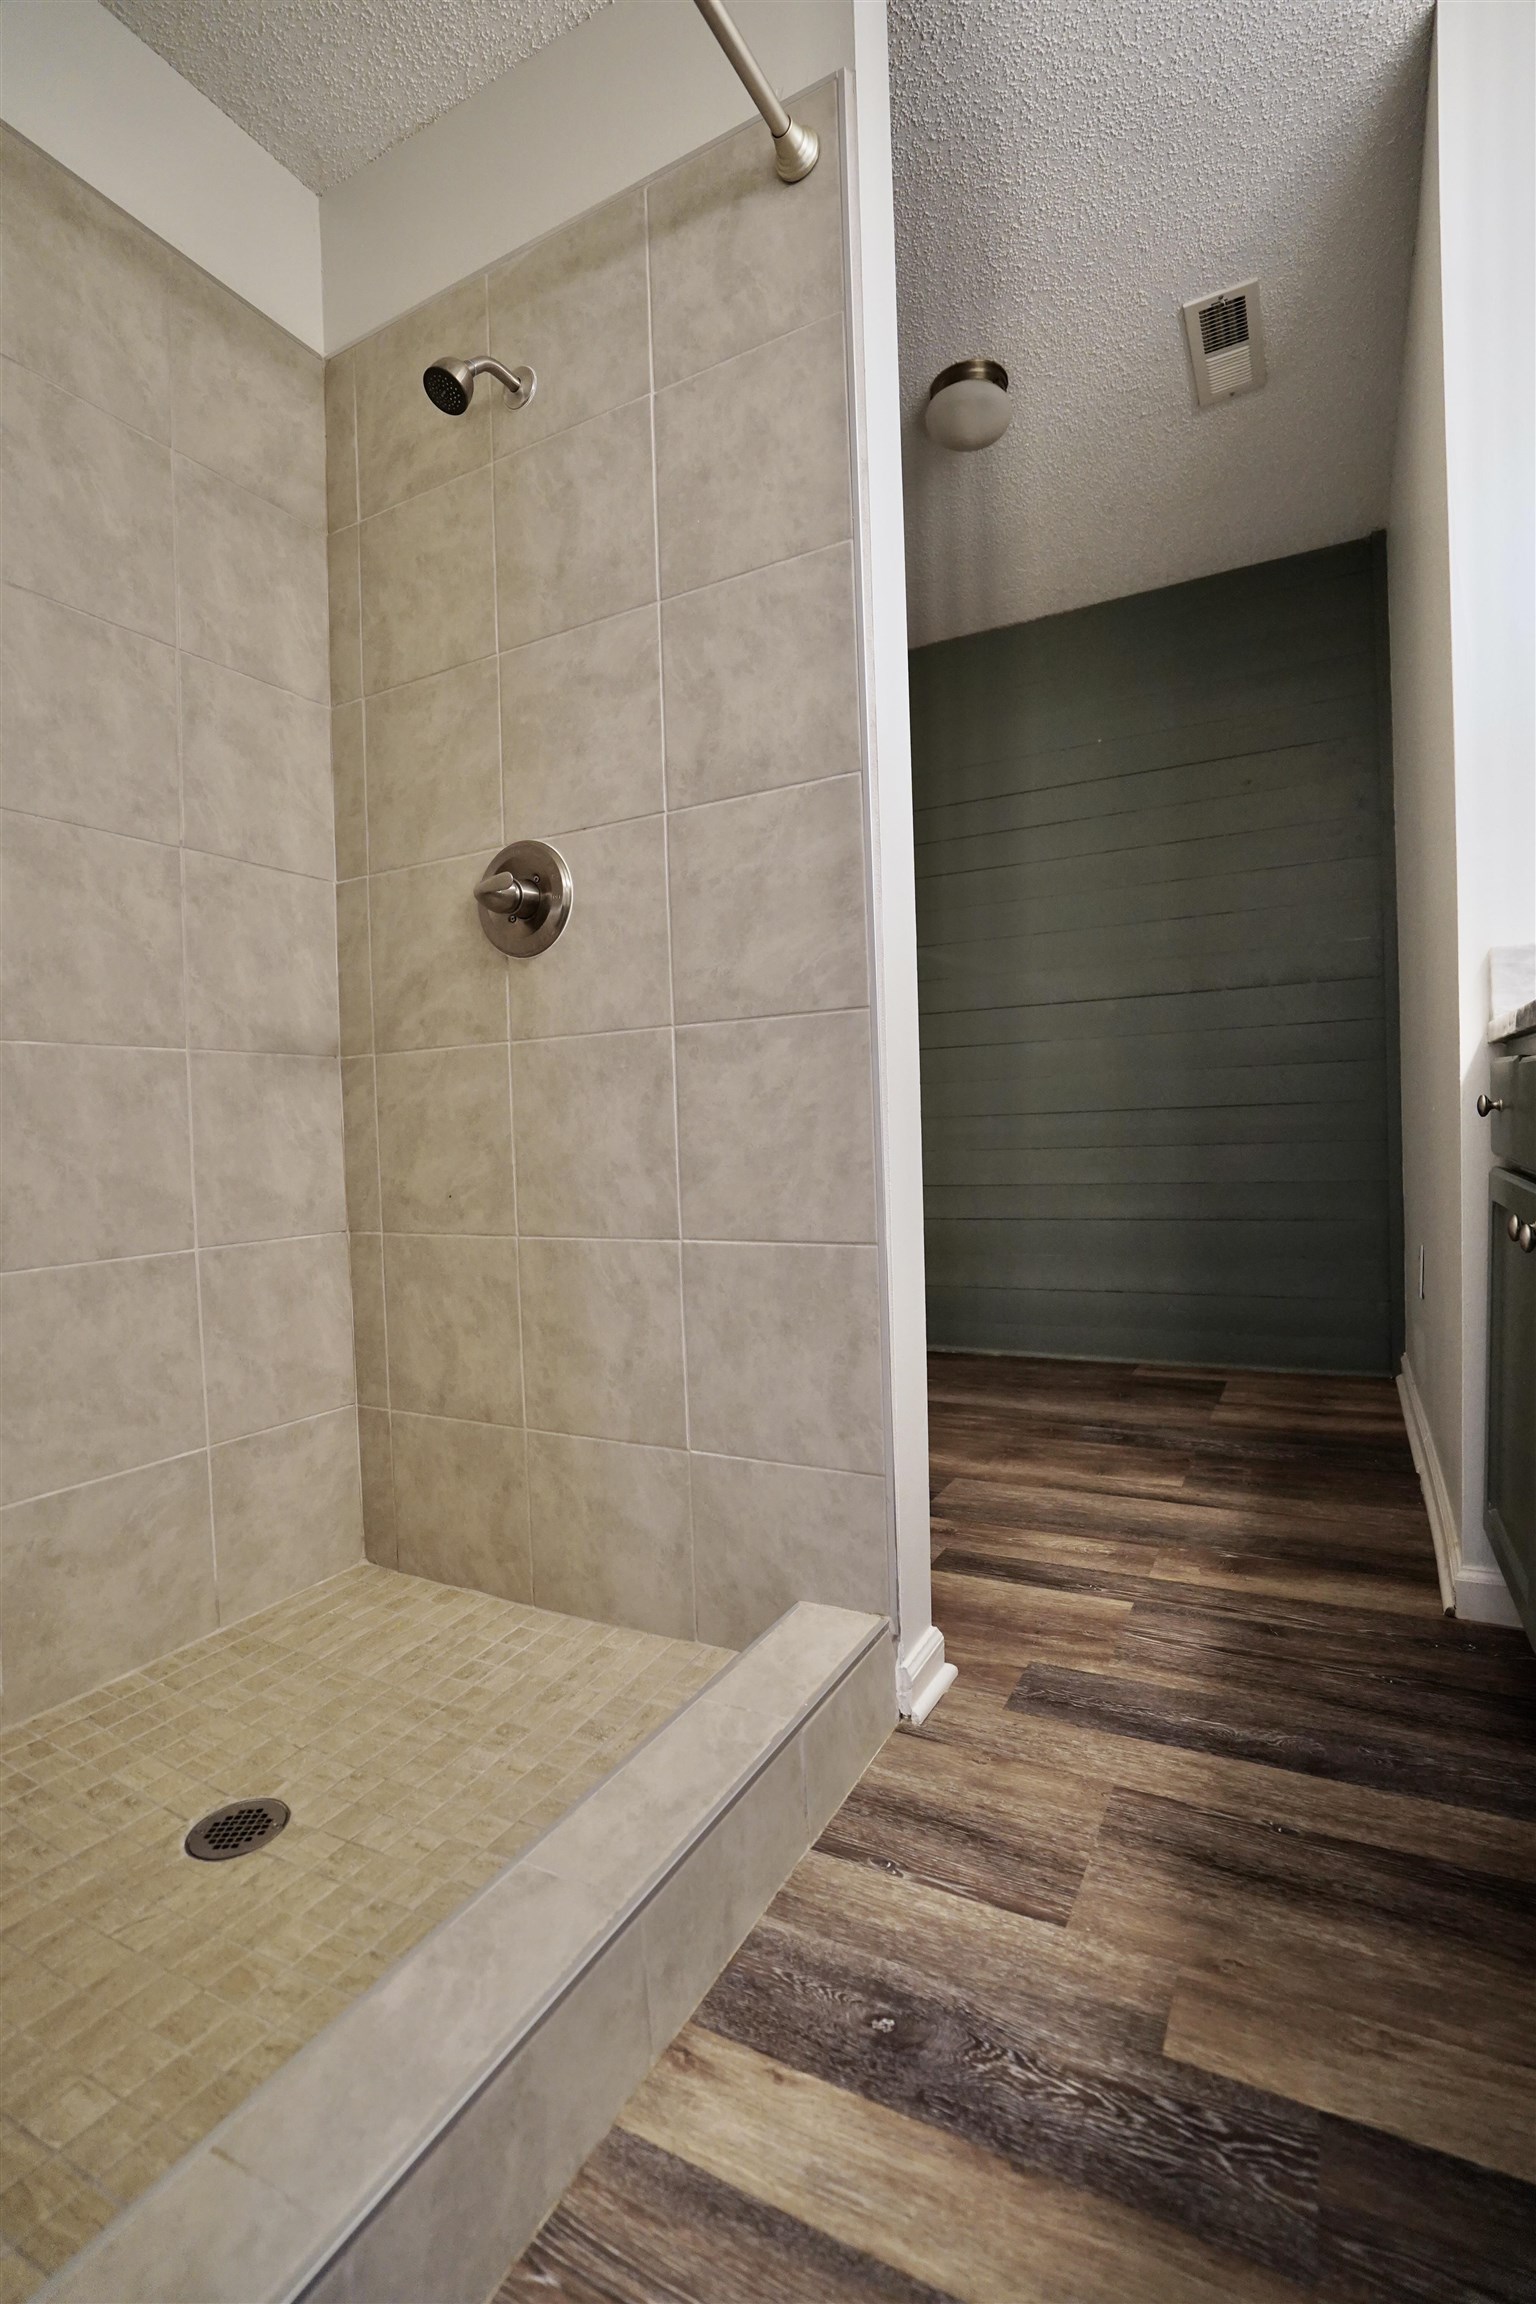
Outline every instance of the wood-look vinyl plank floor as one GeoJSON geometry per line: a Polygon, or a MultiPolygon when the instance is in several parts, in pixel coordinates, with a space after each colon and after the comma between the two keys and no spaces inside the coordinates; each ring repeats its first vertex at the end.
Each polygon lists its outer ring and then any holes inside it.
{"type": "Polygon", "coordinates": [[[1521,1635],[1446,1620],[1394,1388],[1383,1381],[939,1355],[933,1369],[935,1616],[962,1677],[920,1732],[892,1738],[501,2288],[501,2304],[873,2304],[1280,2304],[1536,2304],[1536,1662],[1521,1635]]]}

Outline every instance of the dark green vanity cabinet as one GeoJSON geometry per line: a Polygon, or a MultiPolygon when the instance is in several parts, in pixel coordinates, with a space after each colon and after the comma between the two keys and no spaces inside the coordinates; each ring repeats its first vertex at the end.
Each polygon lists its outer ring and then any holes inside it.
{"type": "Polygon", "coordinates": [[[1536,1645],[1536,1177],[1496,1168],[1491,1178],[1489,1357],[1485,1502],[1485,1527],[1529,1636],[1536,1645]]]}

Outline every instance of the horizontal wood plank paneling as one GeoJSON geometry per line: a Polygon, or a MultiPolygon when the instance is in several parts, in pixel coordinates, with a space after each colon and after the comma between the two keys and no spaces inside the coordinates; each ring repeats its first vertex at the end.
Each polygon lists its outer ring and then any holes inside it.
{"type": "Polygon", "coordinates": [[[912,689],[931,1334],[936,1343],[998,1350],[1365,1370],[1390,1366],[1397,1274],[1389,765],[1380,714],[1379,553],[1368,540],[915,652],[912,689]]]}

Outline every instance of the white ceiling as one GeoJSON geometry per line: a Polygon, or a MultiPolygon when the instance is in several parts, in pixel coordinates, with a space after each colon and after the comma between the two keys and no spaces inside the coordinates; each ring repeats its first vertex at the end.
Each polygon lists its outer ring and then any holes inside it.
{"type": "Polygon", "coordinates": [[[314,192],[326,191],[604,5],[606,0],[258,0],[102,0],[116,16],[314,192]]]}
{"type": "MultiPolygon", "coordinates": [[[[1432,0],[890,0],[911,635],[917,645],[1360,535],[1383,523],[1416,200],[1432,0]],[[1255,272],[1262,280],[1270,379],[1261,393],[1201,412],[1194,405],[1178,305],[1255,272]],[[971,352],[1000,357],[1012,375],[1013,428],[993,449],[958,457],[928,443],[919,419],[932,374],[971,352]]],[[[325,190],[605,4],[589,0],[104,0],[116,15],[310,187],[325,190]]]]}
{"type": "Polygon", "coordinates": [[[892,63],[912,643],[1016,621],[1360,535],[1384,522],[1419,165],[1432,0],[892,0],[892,63]],[[1179,310],[1182,300],[1253,274],[1262,280],[1270,380],[1260,392],[1202,412],[1195,407],[1179,310]],[[976,352],[1001,359],[1010,372],[1013,428],[994,448],[964,456],[934,448],[919,426],[928,383],[941,366],[976,352]]]}

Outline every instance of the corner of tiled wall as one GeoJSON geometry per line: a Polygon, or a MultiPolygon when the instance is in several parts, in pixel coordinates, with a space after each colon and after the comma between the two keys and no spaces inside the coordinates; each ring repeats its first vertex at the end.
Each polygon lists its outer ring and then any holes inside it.
{"type": "Polygon", "coordinates": [[[368,1553],[401,1568],[671,1634],[739,1645],[799,1597],[885,1610],[889,1579],[843,255],[836,88],[828,82],[807,101],[825,157],[802,186],[779,185],[754,125],[441,295],[328,363],[333,715],[343,1064],[368,1553]],[[571,863],[577,896],[569,929],[546,955],[509,963],[482,937],[469,891],[496,846],[518,835],[555,840],[571,863]],[[483,382],[466,418],[437,414],[419,384],[429,358],[485,350],[538,372],[535,400],[515,413],[483,382]]]}
{"type": "Polygon", "coordinates": [[[27,1717],[349,1564],[361,1551],[342,1178],[328,761],[321,362],[18,135],[0,138],[0,344],[5,370],[3,1065],[3,1490],[0,1647],[7,1719],[27,1717]]]}

